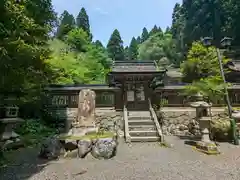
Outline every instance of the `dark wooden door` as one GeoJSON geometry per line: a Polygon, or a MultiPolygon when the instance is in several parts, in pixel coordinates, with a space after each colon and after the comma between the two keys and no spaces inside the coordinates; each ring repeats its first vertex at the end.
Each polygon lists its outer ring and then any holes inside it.
{"type": "Polygon", "coordinates": [[[138,81],[134,81],[132,82],[127,82],[126,85],[125,98],[128,110],[148,110],[148,87],[146,83],[138,81]]]}

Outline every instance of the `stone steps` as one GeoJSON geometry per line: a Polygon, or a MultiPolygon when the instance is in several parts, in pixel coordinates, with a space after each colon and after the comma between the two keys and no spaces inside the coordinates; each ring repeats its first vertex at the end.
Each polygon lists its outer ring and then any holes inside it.
{"type": "Polygon", "coordinates": [[[147,120],[129,120],[128,123],[130,126],[133,125],[154,125],[154,124],[153,120],[149,119],[145,119],[147,120]]]}
{"type": "Polygon", "coordinates": [[[129,116],[128,119],[131,120],[140,120],[138,121],[143,120],[151,120],[151,117],[147,116],[149,117],[139,116],[129,116]]]}
{"type": "Polygon", "coordinates": [[[153,142],[160,141],[160,138],[155,124],[154,121],[153,121],[149,111],[133,112],[130,111],[128,114],[128,125],[130,138],[131,142],[153,142]]]}
{"type": "Polygon", "coordinates": [[[160,137],[158,136],[146,136],[148,137],[144,136],[135,136],[137,137],[133,137],[129,138],[131,139],[131,142],[155,142],[160,141],[160,137]]]}
{"type": "Polygon", "coordinates": [[[158,132],[155,130],[136,130],[132,131],[129,131],[130,136],[135,137],[139,136],[141,137],[145,136],[144,137],[154,136],[158,136],[158,132]]]}
{"type": "Polygon", "coordinates": [[[146,130],[153,131],[151,130],[156,130],[156,126],[153,124],[149,125],[129,125],[129,131],[135,131],[140,130],[138,131],[146,130]]]}

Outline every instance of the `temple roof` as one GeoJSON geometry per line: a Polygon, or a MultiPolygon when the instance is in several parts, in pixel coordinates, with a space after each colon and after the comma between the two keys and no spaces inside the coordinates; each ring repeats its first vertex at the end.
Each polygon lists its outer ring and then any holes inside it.
{"type": "Polygon", "coordinates": [[[115,61],[112,67],[112,72],[159,72],[159,71],[156,65],[155,61],[149,60],[144,60],[134,61],[130,60],[128,61],[115,61]]]}

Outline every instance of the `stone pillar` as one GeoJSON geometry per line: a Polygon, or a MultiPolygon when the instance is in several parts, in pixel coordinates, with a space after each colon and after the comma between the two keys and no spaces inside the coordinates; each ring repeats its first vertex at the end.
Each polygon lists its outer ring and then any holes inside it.
{"type": "Polygon", "coordinates": [[[96,132],[97,130],[97,128],[95,126],[95,100],[96,96],[95,92],[89,89],[85,89],[81,91],[80,91],[79,95],[78,104],[77,116],[73,122],[72,125],[72,135],[84,135],[89,132],[96,132]]]}

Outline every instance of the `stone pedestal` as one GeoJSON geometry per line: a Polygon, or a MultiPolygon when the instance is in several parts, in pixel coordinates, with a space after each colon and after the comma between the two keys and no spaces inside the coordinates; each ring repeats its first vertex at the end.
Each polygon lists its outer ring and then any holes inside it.
{"type": "Polygon", "coordinates": [[[17,146],[21,146],[22,144],[21,140],[19,138],[20,136],[16,133],[13,130],[14,125],[16,125],[18,123],[24,122],[24,120],[20,118],[2,118],[4,119],[0,119],[0,140],[2,143],[0,144],[2,144],[0,148],[3,149],[12,147],[13,148],[17,146]]]}
{"type": "Polygon", "coordinates": [[[209,137],[209,129],[207,128],[210,128],[210,121],[211,121],[210,117],[203,117],[199,119],[199,125],[201,129],[201,133],[202,135],[201,140],[204,142],[209,142],[211,141],[209,137]]]}

